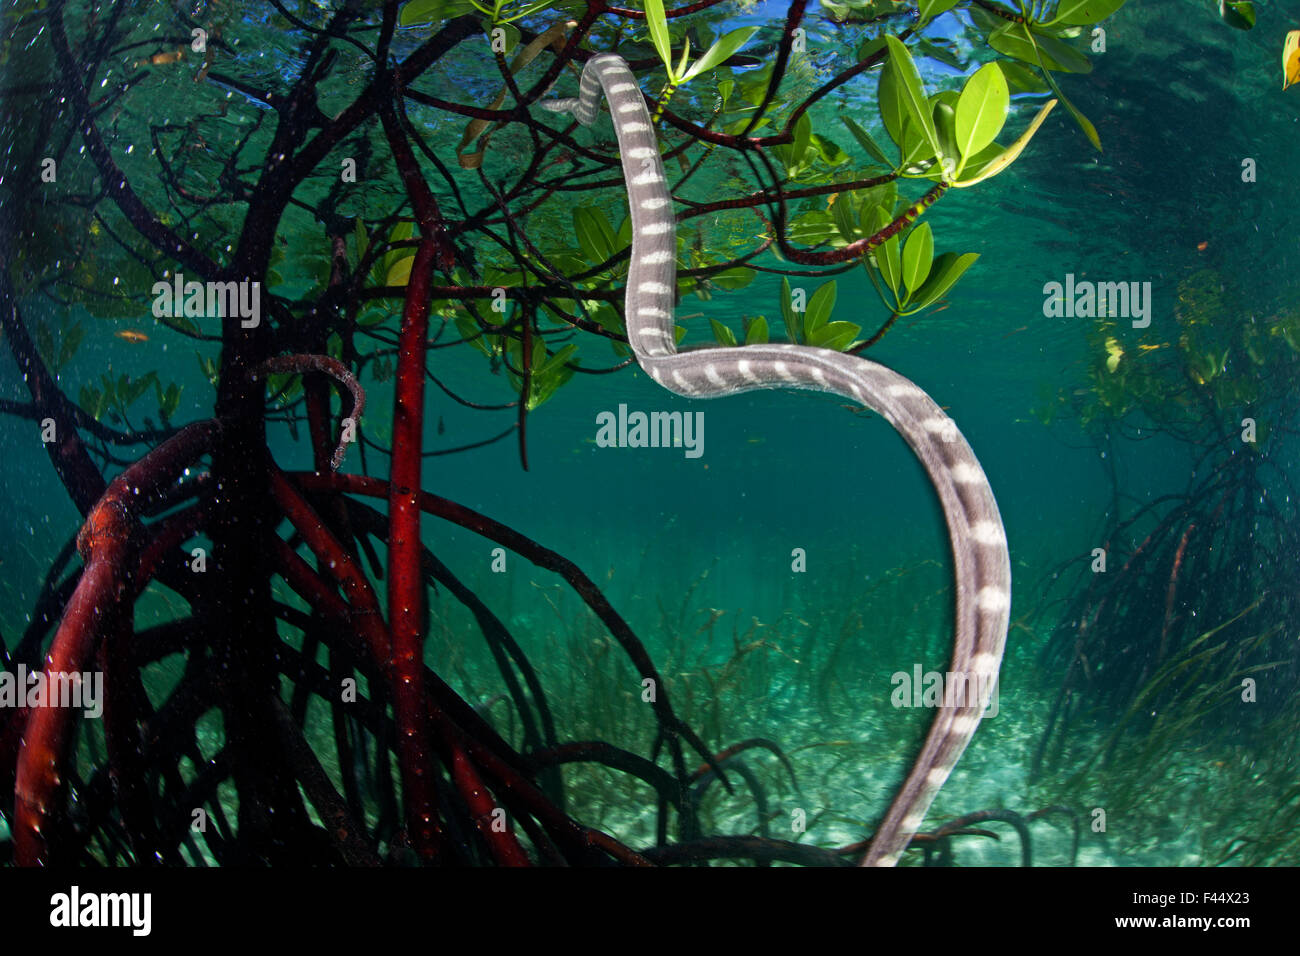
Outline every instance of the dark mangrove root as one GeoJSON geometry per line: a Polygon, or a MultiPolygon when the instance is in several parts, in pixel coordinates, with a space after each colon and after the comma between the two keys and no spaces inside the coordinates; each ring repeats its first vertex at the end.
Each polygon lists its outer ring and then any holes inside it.
{"type": "Polygon", "coordinates": [[[252,380],[257,381],[273,372],[303,374],[314,371],[328,376],[337,382],[350,393],[352,400],[351,412],[345,418],[331,461],[332,470],[338,470],[358,428],[365,409],[366,399],[365,391],[347,366],[332,357],[314,354],[296,354],[271,357],[259,364],[250,374],[252,380]]]}

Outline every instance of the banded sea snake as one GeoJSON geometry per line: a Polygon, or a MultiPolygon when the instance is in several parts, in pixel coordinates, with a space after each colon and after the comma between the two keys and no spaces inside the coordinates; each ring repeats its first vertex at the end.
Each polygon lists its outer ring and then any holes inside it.
{"type": "MultiPolygon", "coordinates": [[[[586,127],[598,117],[601,90],[609,104],[620,151],[632,219],[632,244],[625,300],[627,338],[642,369],[661,386],[688,398],[722,397],[754,389],[797,388],[830,392],[862,404],[891,423],[919,457],[940,499],[954,556],[956,599],[954,638],[949,672],[967,677],[969,688],[990,688],[1000,668],[1009,620],[1011,575],[1007,542],[995,498],[978,460],[949,417],[915,383],[875,362],[832,350],[787,344],[711,347],[677,352],[674,334],[676,234],[671,199],[651,117],[635,76],[621,56],[605,53],[591,58],[582,72],[579,98],[543,102],[553,112],[570,113],[586,127]]],[[[861,865],[890,866],[896,864],[977,728],[985,700],[965,692],[939,707],[921,750],[871,842],[861,865]]]]}

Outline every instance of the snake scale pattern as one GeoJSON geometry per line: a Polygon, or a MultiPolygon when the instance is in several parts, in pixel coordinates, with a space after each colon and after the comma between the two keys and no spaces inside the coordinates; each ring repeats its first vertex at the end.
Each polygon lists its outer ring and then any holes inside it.
{"type": "MultiPolygon", "coordinates": [[[[602,90],[613,118],[629,199],[633,236],[626,292],[626,325],[629,342],[642,369],[664,388],[687,398],[721,397],[755,389],[796,388],[829,392],[857,402],[880,415],[898,431],[921,461],[941,501],[954,558],[956,594],[955,629],[949,672],[965,676],[973,687],[991,687],[1000,668],[1009,620],[1011,573],[1006,538],[995,498],[978,460],[949,417],[920,388],[898,373],[861,357],[808,346],[774,344],[677,350],[674,335],[676,232],[671,198],[650,114],[636,78],[622,57],[605,53],[591,58],[582,72],[579,98],[545,101],[546,109],[571,114],[586,127],[598,118],[602,90]]],[[[889,866],[896,864],[977,728],[984,706],[977,693],[957,694],[938,708],[922,748],[862,859],[862,865],[889,866]]]]}

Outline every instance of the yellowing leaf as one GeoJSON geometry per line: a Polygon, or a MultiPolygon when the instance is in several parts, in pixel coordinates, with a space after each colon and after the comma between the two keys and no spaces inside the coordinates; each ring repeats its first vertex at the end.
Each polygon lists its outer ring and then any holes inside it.
{"type": "Polygon", "coordinates": [[[398,261],[388,270],[384,285],[389,286],[404,286],[408,284],[415,257],[411,255],[398,261]]]}
{"type": "Polygon", "coordinates": [[[956,187],[968,187],[996,175],[1012,163],[1024,149],[1057,103],[1057,99],[1051,99],[1044,105],[1024,133],[995,160],[983,168],[978,175],[973,178],[951,183],[956,187]]]}
{"type": "Polygon", "coordinates": [[[1283,89],[1300,82],[1300,30],[1292,30],[1287,35],[1283,52],[1284,84],[1283,89]]]}

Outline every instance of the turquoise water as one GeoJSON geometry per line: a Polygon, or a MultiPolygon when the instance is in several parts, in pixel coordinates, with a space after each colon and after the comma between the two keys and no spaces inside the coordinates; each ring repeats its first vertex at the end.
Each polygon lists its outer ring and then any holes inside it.
{"type": "MultiPolygon", "coordinates": [[[[984,722],[921,829],[977,810],[1070,807],[1084,826],[1077,860],[1062,816],[1032,823],[1036,864],[1124,865],[1298,862],[1293,838],[1297,669],[1291,466],[1295,456],[1295,352],[1281,331],[1300,310],[1294,224],[1300,91],[1279,89],[1285,31],[1300,28],[1300,4],[1260,3],[1253,31],[1230,30],[1209,1],[1133,0],[1106,22],[1107,48],[1088,77],[1062,76],[1062,89],[1095,124],[1105,152],[1096,152],[1060,106],[1009,171],[971,190],[951,190],[927,215],[941,249],[981,254],[941,309],[903,318],[867,355],[914,380],[955,419],[983,466],[999,502],[1012,555],[1013,606],[997,716],[984,722]],[[1045,283],[1077,279],[1151,283],[1151,327],[1044,315],[1045,283]],[[1192,495],[1187,519],[1171,518],[1156,564],[1125,578],[1126,561],[1212,462],[1261,459],[1230,498],[1192,495]],[[1186,371],[1188,333],[1230,349],[1219,379],[1254,381],[1253,394],[1227,395],[1186,371]],[[1140,409],[1083,423],[1079,409],[1121,378],[1136,390],[1142,368],[1161,368],[1140,409]],[[1089,682],[1071,687],[1069,718],[1051,739],[1060,756],[1034,766],[1062,683],[1078,679],[1078,648],[1089,682]],[[1113,539],[1107,582],[1088,600],[1092,551],[1113,539]],[[1272,352],[1254,363],[1240,337],[1251,322],[1272,352]],[[1269,426],[1253,448],[1234,437],[1243,416],[1269,426]],[[1080,607],[1108,638],[1076,645],[1080,607]],[[1139,669],[1144,677],[1125,697],[1097,692],[1139,669]],[[1139,692],[1165,665],[1175,670],[1149,697],[1139,692]],[[1255,708],[1239,699],[1242,678],[1257,680],[1255,708]],[[1243,833],[1257,838],[1248,856],[1227,857],[1243,833]],[[1115,527],[1149,503],[1155,509],[1131,528],[1115,527]],[[1249,607],[1219,638],[1197,641],[1249,607]],[[1108,370],[1106,338],[1124,353],[1108,370]],[[1203,670],[1191,654],[1217,647],[1203,670]],[[1184,566],[1195,583],[1170,589],[1184,566]],[[1138,608],[1165,609],[1151,626],[1138,608]],[[1049,423],[1038,412],[1063,396],[1049,423]],[[1261,493],[1278,509],[1252,510],[1261,493]]],[[[633,365],[610,375],[577,375],[527,418],[529,470],[521,468],[516,434],[468,452],[425,458],[422,487],[489,516],[582,567],[649,649],[679,710],[715,751],[754,736],[773,740],[791,756],[800,788],[761,750],[744,757],[766,788],[771,836],[830,848],[866,840],[919,746],[930,712],[890,706],[891,674],[946,669],[951,639],[951,562],[944,525],[924,470],[886,422],[831,395],[770,391],[696,403],[667,393],[633,365]],[[704,450],[598,447],[598,414],[629,410],[703,413],[704,450]],[[795,548],[806,555],[806,570],[791,571],[795,548]]],[[[558,578],[511,554],[498,572],[490,541],[426,516],[422,539],[509,628],[547,686],[562,741],[599,738],[648,756],[655,729],[636,676],[605,630],[558,578]]],[[[30,420],[0,415],[6,552],[0,565],[0,636],[14,650],[52,558],[79,526],[30,420]]],[[[28,322],[82,321],[86,338],[58,379],[71,396],[106,369],[184,385],[175,425],[212,415],[213,394],[193,355],[217,356],[217,343],[189,341],[154,322],[141,289],[139,316],[107,319],[25,286],[20,300],[28,322]],[[121,329],[146,329],[148,342],[122,340],[121,329]]],[[[475,705],[505,691],[470,617],[443,588],[432,589],[425,663],[475,705]]],[[[571,813],[637,847],[655,842],[655,799],[648,788],[578,764],[565,769],[571,813]]],[[[260,4],[238,16],[210,9],[243,44],[215,67],[254,86],[281,84],[302,63],[301,36],[277,32],[260,4]]],[[[710,318],[742,334],[741,316],[765,315],[780,338],[780,278],[769,272],[742,289],[679,302],[687,344],[711,343],[710,318]]],[[[125,171],[148,177],[147,149],[123,153],[133,131],[191,114],[195,62],[132,95],[113,144],[125,171]]],[[[511,427],[518,409],[471,410],[427,383],[424,446],[435,452],[483,441],[511,427]]],[[[429,369],[448,390],[479,404],[510,404],[519,394],[477,351],[462,347],[429,352],[429,369]]],[[[443,98],[488,103],[498,82],[479,55],[461,47],[421,88],[443,98]]],[[[818,10],[807,26],[811,58],[792,73],[792,97],[852,64],[852,48],[818,10]]],[[[864,162],[836,115],[862,115],[883,142],[870,77],[821,103],[814,122],[864,162]]],[[[873,330],[886,316],[861,266],[839,276],[834,318],[873,330]]],[[[757,833],[754,802],[712,787],[703,805],[707,833],[757,833]]],[[[724,156],[678,194],[703,202],[753,190],[744,164],[724,156]]],[[[401,187],[386,165],[338,207],[375,223],[401,187]]],[[[1016,865],[1020,847],[1008,829],[999,842],[969,835],[951,841],[956,863],[1016,865]]],[[[332,782],[343,787],[327,706],[313,698],[304,730],[332,782]]],[[[387,446],[392,436],[392,382],[364,380],[367,436],[387,446]]],[[[364,67],[346,54],[319,101],[333,117],[365,86],[364,67]]],[[[268,445],[282,469],[307,468],[306,428],[271,424],[268,445]]],[[[494,137],[486,169],[502,178],[526,161],[529,137],[509,128],[494,137]]],[[[709,251],[764,230],[759,221],[692,219],[709,251]]],[[[153,584],[134,612],[137,630],[184,614],[182,601],[153,584]]],[[[427,118],[407,107],[441,158],[453,167],[461,118],[427,118]]],[[[260,113],[235,99],[227,116],[202,119],[225,146],[260,113]]],[[[144,670],[151,699],[159,706],[184,668],[178,653],[144,670]]],[[[294,209],[285,228],[288,252],[321,247],[321,225],[294,209]]],[[[555,200],[529,221],[538,236],[568,235],[572,202],[555,200]]],[[[785,6],[767,3],[733,14],[775,38],[785,6]]],[[[624,359],[580,332],[582,368],[609,368],[624,359]]],[[[100,767],[98,729],[84,729],[77,758],[87,779],[100,767]]],[[[228,744],[215,710],[197,734],[204,759],[228,744]]],[[[13,361],[0,362],[0,398],[30,401],[13,361]]],[[[962,74],[925,60],[926,89],[961,88],[962,74]]],[[[1015,96],[1008,129],[1022,130],[1045,97],[1015,96]]],[[[586,197],[620,222],[626,197],[614,186],[586,197]]],[[[521,732],[503,703],[486,713],[515,747],[521,732]]],[[[470,173],[454,172],[471,207],[486,195],[470,173]]],[[[400,59],[428,34],[399,29],[394,49],[400,59]]],[[[951,15],[927,34],[971,42],[951,15]]],[[[367,449],[367,473],[386,478],[387,457],[367,449]]],[[[151,777],[159,813],[179,797],[151,777]]],[[[334,172],[301,193],[324,203],[334,172]]],[[[378,828],[378,798],[368,793],[364,829],[378,828]]],[[[11,50],[7,73],[29,83],[28,73],[11,50]]],[[[607,129],[573,136],[608,149],[607,129]]],[[[449,189],[434,176],[443,209],[456,209],[449,189]]],[[[163,192],[146,178],[140,192],[155,205],[163,192]]],[[[302,636],[282,623],[281,639],[296,649],[302,636]]],[[[770,254],[756,261],[773,270],[790,266],[770,254]]],[[[823,280],[793,277],[790,284],[812,290],[823,280]]],[[[232,236],[218,217],[201,229],[232,236]]],[[[275,596],[301,606],[277,578],[275,596]]],[[[343,470],[363,467],[351,448],[343,470]]],[[[475,247],[481,265],[496,249],[475,247]]]]}

